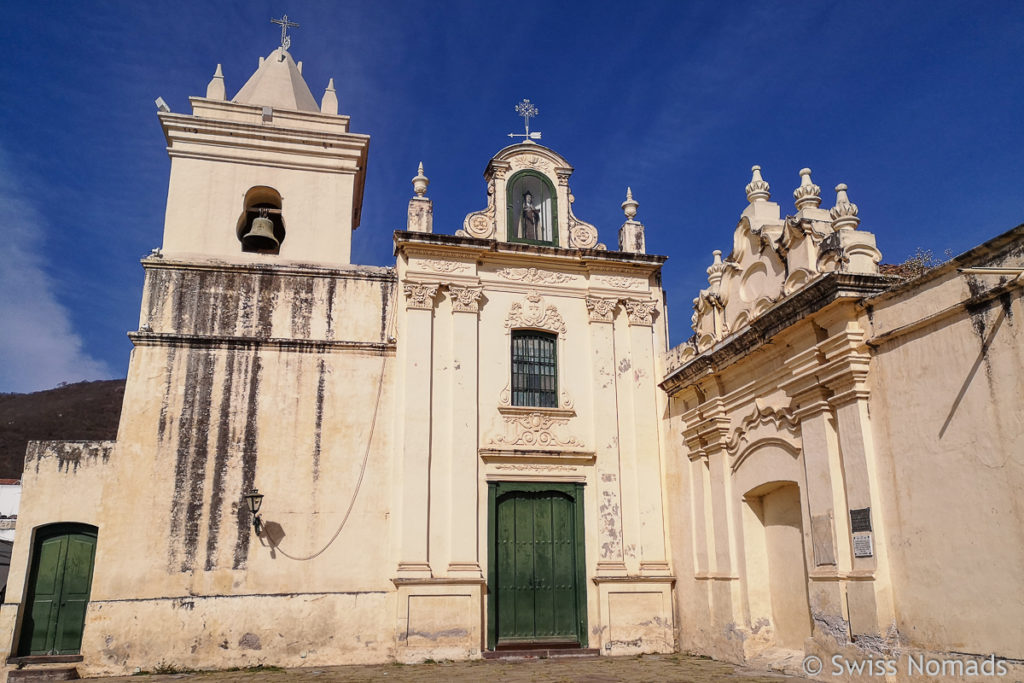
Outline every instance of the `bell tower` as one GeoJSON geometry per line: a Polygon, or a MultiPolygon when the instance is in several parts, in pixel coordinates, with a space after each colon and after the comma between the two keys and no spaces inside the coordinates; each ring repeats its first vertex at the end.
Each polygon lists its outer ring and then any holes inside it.
{"type": "Polygon", "coordinates": [[[349,117],[338,113],[338,102],[332,78],[319,106],[302,76],[302,62],[296,62],[288,51],[291,39],[284,35],[281,46],[272,51],[232,99],[227,99],[224,75],[219,64],[204,97],[190,97],[192,115],[172,113],[163,106],[159,114],[171,163],[162,252],[171,258],[190,259],[207,257],[232,262],[295,262],[334,266],[350,263],[351,233],[359,224],[370,136],[349,133],[349,117]]]}

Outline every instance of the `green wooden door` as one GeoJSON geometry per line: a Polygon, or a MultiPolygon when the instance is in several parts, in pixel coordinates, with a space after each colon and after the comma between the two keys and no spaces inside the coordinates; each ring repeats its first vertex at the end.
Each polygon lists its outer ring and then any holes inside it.
{"type": "Polygon", "coordinates": [[[495,601],[492,619],[496,623],[491,631],[494,635],[492,647],[513,647],[526,644],[585,644],[580,632],[584,622],[581,600],[582,549],[578,542],[577,501],[571,487],[534,485],[526,488],[539,490],[514,490],[495,496],[491,594],[495,601]]]}
{"type": "Polygon", "coordinates": [[[96,544],[96,529],[82,525],[55,525],[37,532],[29,583],[28,606],[23,625],[19,651],[20,655],[77,654],[80,650],[86,609],[89,599],[96,544]]]}

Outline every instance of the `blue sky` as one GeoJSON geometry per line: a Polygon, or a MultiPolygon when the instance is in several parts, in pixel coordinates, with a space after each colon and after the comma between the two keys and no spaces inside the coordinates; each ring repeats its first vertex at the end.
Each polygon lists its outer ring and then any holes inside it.
{"type": "Polygon", "coordinates": [[[391,232],[404,226],[411,179],[421,159],[431,180],[435,232],[451,233],[485,201],[484,166],[522,124],[512,107],[528,97],[541,109],[531,127],[574,165],[575,214],[599,227],[600,240],[614,246],[627,184],[640,204],[649,251],[670,256],[664,271],[673,346],[689,336],[690,301],[704,285],[712,249],[729,249],[753,163],[760,164],[784,213],[790,213],[799,169],[809,165],[829,207],[836,183],[847,182],[865,228],[875,233],[886,262],[901,262],[918,248],[959,253],[1024,221],[1024,81],[1020,62],[1024,40],[1024,2],[518,2],[290,2],[5,2],[0,33],[7,54],[0,69],[0,201],[6,238],[0,263],[0,391],[29,391],[75,380],[125,376],[131,347],[125,332],[137,328],[143,274],[138,259],[160,243],[169,165],[153,101],[161,95],[175,111],[188,111],[187,96],[202,95],[217,63],[222,63],[230,97],[278,43],[280,29],[268,21],[286,12],[297,23],[291,49],[317,99],[334,76],[342,113],[350,114],[353,131],[372,135],[362,226],[354,233],[354,263],[393,264],[391,232]]]}

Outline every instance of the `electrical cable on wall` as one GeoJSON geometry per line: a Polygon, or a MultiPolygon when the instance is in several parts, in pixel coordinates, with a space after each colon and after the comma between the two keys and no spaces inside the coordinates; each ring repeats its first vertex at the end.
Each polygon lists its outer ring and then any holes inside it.
{"type": "MultiPolygon", "coordinates": [[[[359,473],[351,499],[344,515],[339,525],[331,537],[324,546],[317,551],[307,556],[295,556],[288,553],[272,541],[270,535],[266,534],[269,543],[263,543],[262,536],[260,540],[261,544],[278,552],[285,557],[297,561],[306,561],[314,559],[326,551],[339,536],[346,524],[354,507],[364,478],[369,456],[382,394],[387,360],[385,353],[382,357],[378,385],[366,445],[359,473]]],[[[398,290],[396,286],[393,296],[389,300],[391,309],[388,313],[387,321],[384,327],[384,339],[386,343],[395,337],[392,327],[394,320],[394,312],[398,306],[397,297],[398,290]]]]}

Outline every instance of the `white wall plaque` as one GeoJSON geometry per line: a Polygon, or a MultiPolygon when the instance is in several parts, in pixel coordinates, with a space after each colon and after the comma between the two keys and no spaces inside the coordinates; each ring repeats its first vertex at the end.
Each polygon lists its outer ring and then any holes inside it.
{"type": "Polygon", "coordinates": [[[853,535],[853,545],[855,557],[873,557],[873,546],[872,535],[869,533],[859,533],[853,535]]]}

